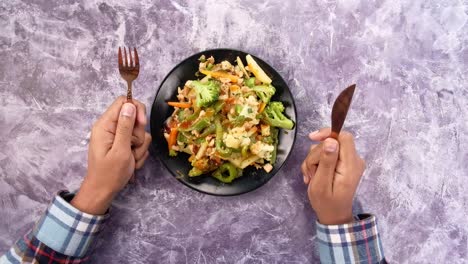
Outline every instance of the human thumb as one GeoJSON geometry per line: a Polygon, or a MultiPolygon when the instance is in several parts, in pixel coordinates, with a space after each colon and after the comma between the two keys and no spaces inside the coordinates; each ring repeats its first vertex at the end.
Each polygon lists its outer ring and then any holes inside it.
{"type": "Polygon", "coordinates": [[[338,159],[339,149],[339,145],[337,140],[331,138],[327,138],[323,143],[323,148],[321,154],[320,159],[316,173],[320,178],[320,184],[324,187],[331,188],[336,167],[338,159]]]}
{"type": "Polygon", "coordinates": [[[135,125],[136,111],[136,106],[131,103],[125,103],[121,108],[116,130],[115,139],[113,144],[113,148],[130,148],[134,125],[135,125]]]}

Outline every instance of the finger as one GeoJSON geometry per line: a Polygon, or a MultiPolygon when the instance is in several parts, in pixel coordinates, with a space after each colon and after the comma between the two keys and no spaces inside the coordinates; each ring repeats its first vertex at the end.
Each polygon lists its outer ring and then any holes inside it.
{"type": "Polygon", "coordinates": [[[333,180],[338,159],[339,145],[337,141],[331,138],[327,138],[322,146],[322,150],[321,152],[320,159],[315,175],[311,181],[312,189],[321,191],[322,192],[332,192],[332,188],[333,180]]]}
{"type": "Polygon", "coordinates": [[[306,161],[305,160],[301,166],[301,170],[303,175],[303,179],[305,184],[309,184],[309,183],[313,178],[316,172],[317,166],[315,165],[308,165],[306,161]]]}
{"type": "Polygon", "coordinates": [[[317,165],[307,165],[307,169],[309,173],[308,175],[309,179],[309,182],[313,179],[316,173],[317,167],[317,165]]]}
{"type": "Polygon", "coordinates": [[[132,135],[134,127],[136,115],[136,106],[131,103],[125,103],[122,107],[120,113],[117,125],[115,139],[112,148],[119,149],[131,148],[131,143],[132,135]]]}
{"type": "Polygon", "coordinates": [[[316,145],[311,145],[309,152],[305,160],[304,160],[302,169],[303,171],[304,181],[307,185],[315,174],[316,169],[316,165],[318,164],[320,156],[320,153],[321,149],[320,144],[314,144],[316,145]]]}
{"type": "Polygon", "coordinates": [[[107,150],[111,148],[114,140],[115,131],[118,118],[120,110],[126,99],[124,96],[120,96],[113,102],[95,123],[92,129],[91,138],[94,142],[93,146],[94,145],[100,146],[99,149],[104,150],[107,154],[107,150]]]}
{"type": "Polygon", "coordinates": [[[331,132],[331,128],[327,127],[328,128],[322,128],[313,132],[312,131],[309,135],[309,139],[313,140],[314,141],[322,141],[326,139],[326,138],[330,136],[331,132]]]}
{"type": "Polygon", "coordinates": [[[128,183],[131,184],[135,183],[135,173],[133,173],[131,177],[132,178],[130,178],[128,183]]]}
{"type": "Polygon", "coordinates": [[[140,147],[144,142],[145,138],[145,127],[147,123],[146,111],[146,107],[144,104],[137,100],[132,100],[137,109],[135,126],[134,128],[132,140],[132,146],[136,147],[140,147]]]}
{"type": "Polygon", "coordinates": [[[120,112],[122,106],[126,101],[126,97],[122,96],[119,96],[107,109],[101,117],[100,120],[101,121],[105,123],[114,123],[118,121],[120,112]]]}
{"type": "Polygon", "coordinates": [[[136,169],[140,169],[144,164],[149,155],[149,153],[147,150],[144,155],[141,159],[137,161],[135,167],[136,169]]]}
{"type": "Polygon", "coordinates": [[[320,159],[320,154],[322,150],[322,147],[323,143],[318,144],[312,145],[306,158],[306,161],[307,165],[315,165],[319,163],[320,159]]]}
{"type": "Polygon", "coordinates": [[[317,144],[313,144],[315,145],[311,145],[309,152],[307,156],[302,164],[301,168],[304,179],[303,179],[305,184],[308,184],[310,180],[311,176],[313,176],[315,172],[315,168],[312,174],[309,170],[309,169],[314,161],[317,163],[318,163],[318,159],[319,155],[315,154],[317,151],[317,144]],[[314,158],[314,156],[317,156],[317,158],[314,158]]]}
{"type": "Polygon", "coordinates": [[[338,140],[340,145],[340,149],[339,158],[342,161],[346,164],[353,163],[355,163],[358,157],[355,146],[354,139],[353,135],[350,133],[346,131],[342,131],[339,135],[338,140]]]}
{"type": "Polygon", "coordinates": [[[146,105],[139,101],[134,99],[132,99],[132,100],[135,105],[137,109],[137,124],[141,125],[146,126],[147,122],[147,116],[146,109],[146,105]]]}
{"type": "Polygon", "coordinates": [[[139,147],[134,149],[134,156],[135,160],[139,160],[144,156],[147,151],[152,139],[150,134],[149,133],[145,133],[145,138],[143,144],[139,147]]]}
{"type": "Polygon", "coordinates": [[[310,180],[308,169],[305,161],[304,161],[301,166],[301,171],[303,176],[303,180],[306,185],[309,184],[310,180]]]}
{"type": "MultiPolygon", "coordinates": [[[[114,134],[117,126],[117,122],[119,117],[120,110],[122,106],[127,100],[125,96],[119,96],[111,105],[96,123],[106,131],[114,134]]],[[[146,106],[141,102],[132,98],[132,103],[136,106],[137,110],[137,115],[134,136],[132,139],[132,145],[136,146],[140,146],[144,141],[144,129],[147,123],[146,112],[146,106]]]]}

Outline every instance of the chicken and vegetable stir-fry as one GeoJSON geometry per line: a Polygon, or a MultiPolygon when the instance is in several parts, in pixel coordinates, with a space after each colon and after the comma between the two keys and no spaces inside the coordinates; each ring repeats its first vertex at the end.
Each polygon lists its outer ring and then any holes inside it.
{"type": "Polygon", "coordinates": [[[282,102],[270,101],[277,90],[271,85],[272,81],[251,56],[246,55],[247,67],[238,56],[234,66],[228,60],[216,64],[214,58],[201,56],[198,75],[203,79],[187,81],[183,87],[178,89],[177,102],[168,102],[175,110],[166,123],[164,135],[168,143],[169,155],[175,156],[180,152],[189,153],[192,167],[189,173],[190,178],[209,173],[221,182],[228,183],[241,176],[244,168],[251,166],[270,172],[275,164],[277,152],[279,129],[292,129],[295,123],[284,115],[285,108],[282,102]]]}

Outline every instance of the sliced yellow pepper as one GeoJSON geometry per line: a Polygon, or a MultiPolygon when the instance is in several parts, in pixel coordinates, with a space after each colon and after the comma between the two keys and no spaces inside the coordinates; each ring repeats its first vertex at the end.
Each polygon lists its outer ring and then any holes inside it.
{"type": "Polygon", "coordinates": [[[204,70],[200,70],[201,73],[207,75],[211,76],[211,77],[219,79],[220,78],[224,78],[228,79],[233,83],[237,83],[239,77],[234,75],[232,75],[224,71],[214,71],[204,70]]]}
{"type": "Polygon", "coordinates": [[[235,93],[239,91],[240,89],[241,88],[237,85],[231,85],[230,87],[230,91],[233,93],[235,93]]]}
{"type": "Polygon", "coordinates": [[[247,55],[246,58],[246,59],[249,69],[255,76],[258,80],[266,84],[270,84],[272,81],[271,79],[256,62],[251,55],[247,55]]]}
{"type": "Polygon", "coordinates": [[[264,111],[266,105],[267,104],[263,102],[261,103],[260,103],[258,112],[261,113],[264,111]]]}

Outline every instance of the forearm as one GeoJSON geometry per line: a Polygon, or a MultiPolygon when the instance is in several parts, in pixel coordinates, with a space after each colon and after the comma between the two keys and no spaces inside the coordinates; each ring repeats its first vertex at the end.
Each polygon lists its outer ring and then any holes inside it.
{"type": "Polygon", "coordinates": [[[84,261],[92,243],[108,215],[91,215],[83,212],[72,206],[69,202],[73,199],[74,195],[67,192],[60,192],[54,199],[48,209],[36,224],[35,227],[22,238],[18,240],[15,244],[5,255],[0,258],[0,263],[13,263],[32,262],[35,260],[40,263],[58,262],[75,263],[84,261]]]}
{"type": "Polygon", "coordinates": [[[378,231],[375,216],[365,214],[357,216],[360,218],[350,224],[334,225],[323,225],[317,222],[317,236],[321,262],[324,263],[386,263],[384,257],[382,245],[378,231]]]}

